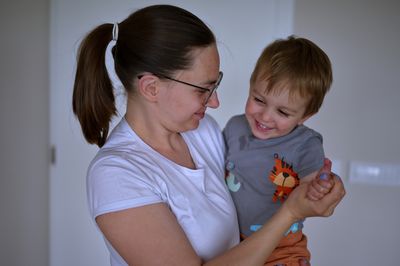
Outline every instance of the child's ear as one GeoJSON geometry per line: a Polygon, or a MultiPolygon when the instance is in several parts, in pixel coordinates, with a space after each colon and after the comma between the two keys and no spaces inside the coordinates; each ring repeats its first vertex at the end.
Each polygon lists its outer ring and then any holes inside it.
{"type": "Polygon", "coordinates": [[[307,115],[303,116],[303,117],[298,123],[298,125],[301,125],[315,114],[314,113],[307,115]]]}
{"type": "Polygon", "coordinates": [[[139,80],[138,81],[138,92],[148,100],[152,102],[158,101],[157,100],[157,96],[159,91],[158,84],[159,78],[154,75],[150,74],[146,74],[142,76],[141,76],[139,80]]]}

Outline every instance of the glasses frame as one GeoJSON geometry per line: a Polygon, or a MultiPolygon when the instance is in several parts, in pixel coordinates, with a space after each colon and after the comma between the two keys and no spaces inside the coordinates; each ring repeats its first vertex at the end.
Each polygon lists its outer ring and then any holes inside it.
{"type": "MultiPolygon", "coordinates": [[[[222,80],[223,76],[223,72],[221,71],[220,70],[219,75],[214,85],[211,89],[202,87],[194,84],[183,81],[176,79],[170,77],[165,75],[152,73],[154,74],[153,75],[166,79],[183,84],[189,86],[196,88],[209,93],[206,98],[204,102],[205,105],[209,100],[215,91],[216,91],[220,84],[222,80]]],[[[144,75],[139,75],[138,78],[139,79],[144,75]]]]}

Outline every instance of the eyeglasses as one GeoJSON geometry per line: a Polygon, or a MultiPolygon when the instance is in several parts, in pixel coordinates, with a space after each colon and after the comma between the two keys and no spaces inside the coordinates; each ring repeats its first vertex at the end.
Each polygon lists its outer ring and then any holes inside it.
{"type": "MultiPolygon", "coordinates": [[[[199,89],[205,93],[207,93],[207,95],[204,101],[204,104],[206,104],[209,100],[218,87],[223,77],[223,72],[221,71],[220,70],[219,75],[215,83],[213,84],[212,88],[206,88],[196,85],[183,81],[172,78],[171,77],[159,74],[153,74],[156,76],[170,80],[176,82],[193,87],[199,89]]],[[[140,79],[143,76],[141,75],[137,77],[140,79]]]]}

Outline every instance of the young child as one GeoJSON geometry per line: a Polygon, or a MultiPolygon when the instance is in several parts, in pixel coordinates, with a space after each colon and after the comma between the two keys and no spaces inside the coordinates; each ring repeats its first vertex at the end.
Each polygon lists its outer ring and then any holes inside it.
{"type": "MultiPolygon", "coordinates": [[[[321,134],[303,125],[308,118],[317,113],[332,82],[332,72],[329,57],[316,45],[307,39],[290,36],[289,38],[275,41],[266,47],[259,58],[250,79],[250,88],[245,110],[245,114],[232,117],[223,131],[227,147],[226,168],[226,180],[237,209],[241,236],[244,239],[259,229],[276,211],[294,188],[301,182],[309,182],[316,178],[317,172],[324,164],[324,154],[321,134]]],[[[302,233],[303,221],[298,221],[288,231],[265,265],[300,265],[299,260],[303,261],[305,265],[309,265],[310,254],[307,248],[307,238],[302,233]]],[[[310,187],[309,194],[310,199],[317,199],[330,192],[322,186],[316,188],[310,187]]],[[[325,169],[330,172],[330,161],[325,160],[325,169]]]]}

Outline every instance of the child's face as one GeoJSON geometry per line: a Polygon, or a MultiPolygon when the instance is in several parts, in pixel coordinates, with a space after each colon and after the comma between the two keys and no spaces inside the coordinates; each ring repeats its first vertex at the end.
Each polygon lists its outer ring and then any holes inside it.
{"type": "Polygon", "coordinates": [[[289,98],[289,91],[287,87],[283,86],[281,90],[277,91],[271,91],[270,93],[266,94],[265,90],[267,83],[266,81],[257,81],[251,86],[245,109],[245,114],[253,135],[257,138],[266,140],[267,139],[283,136],[291,132],[296,126],[301,124],[311,116],[303,117],[306,109],[307,99],[303,98],[298,95],[294,95],[289,98]]]}

